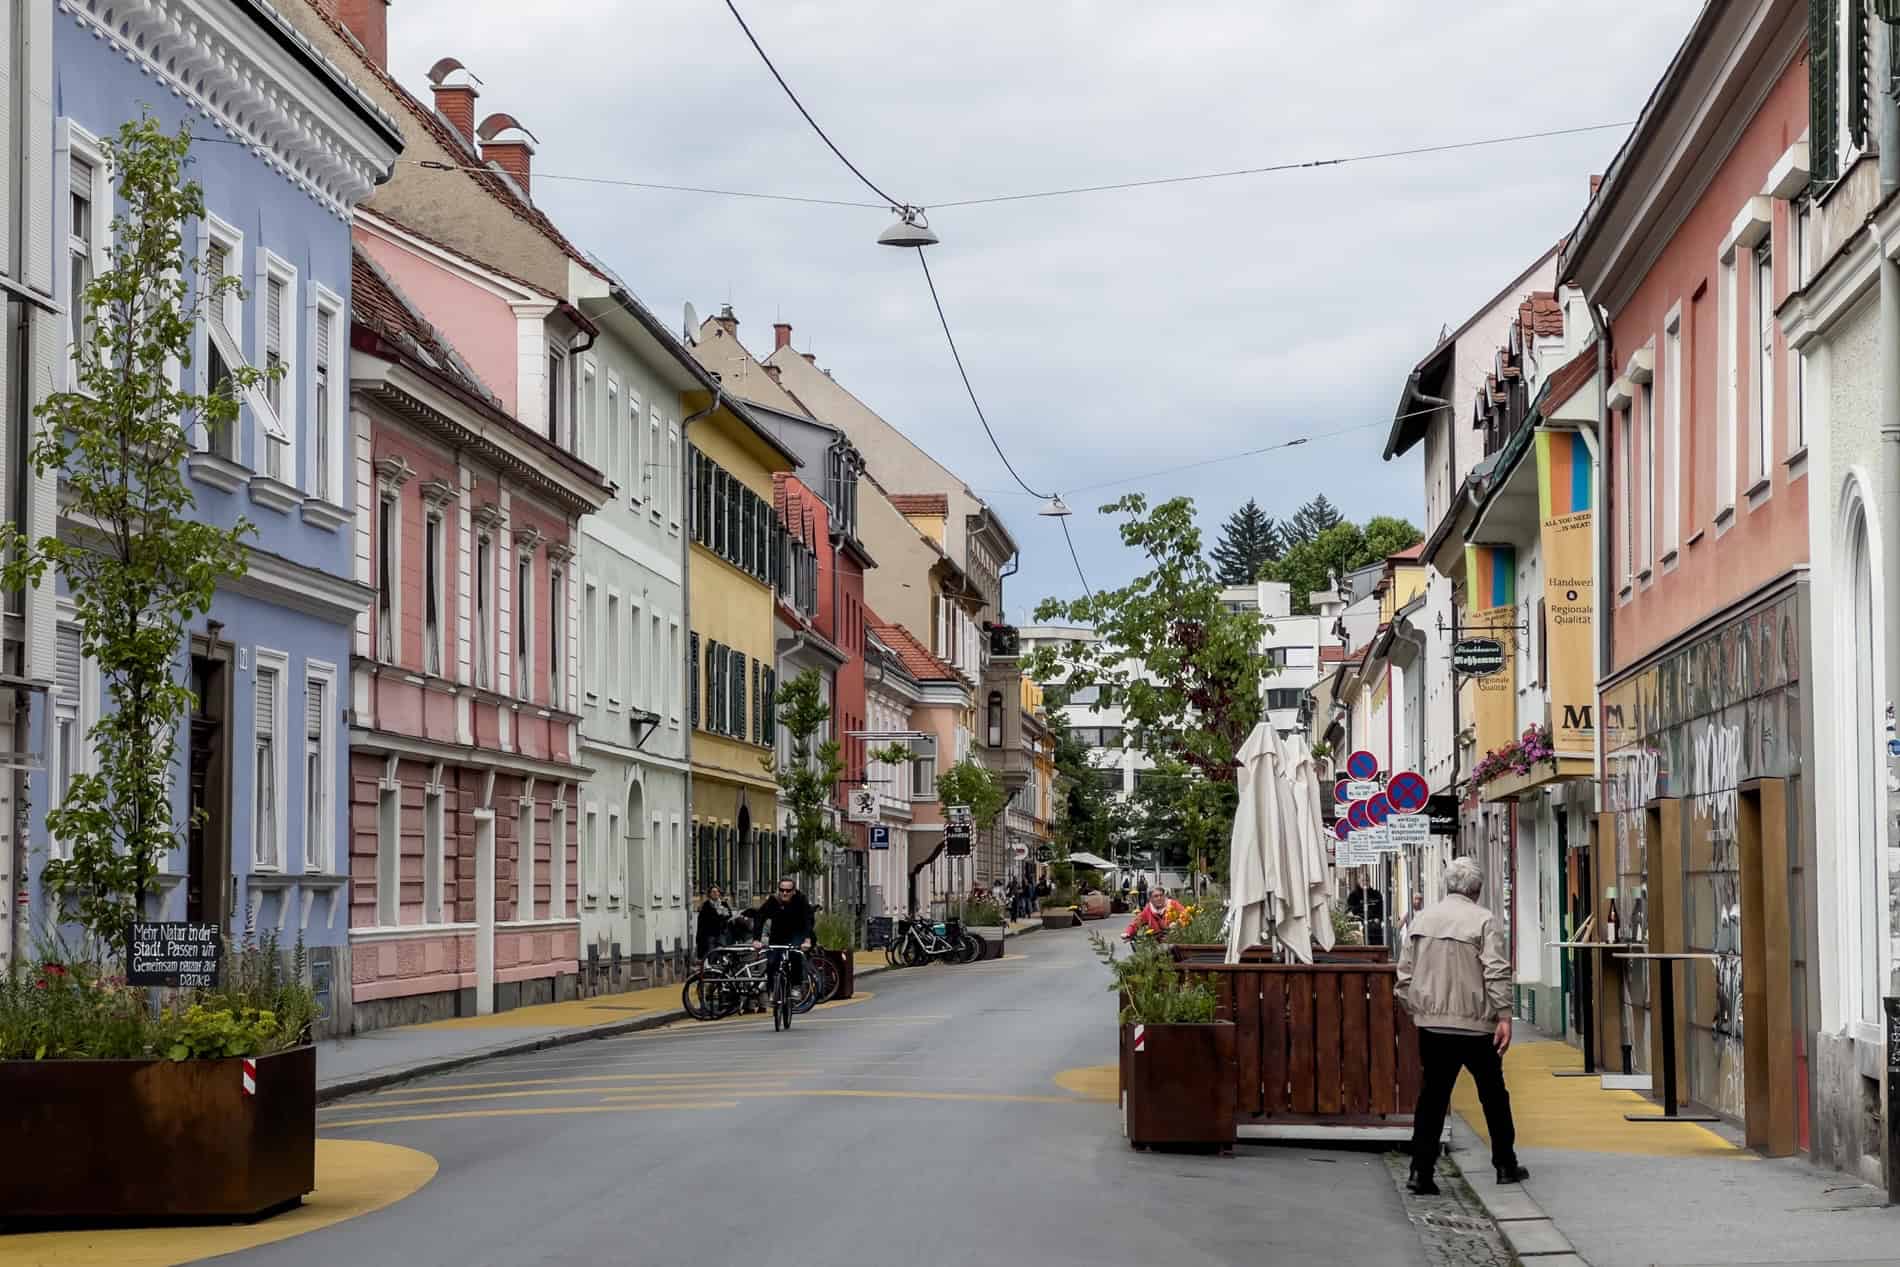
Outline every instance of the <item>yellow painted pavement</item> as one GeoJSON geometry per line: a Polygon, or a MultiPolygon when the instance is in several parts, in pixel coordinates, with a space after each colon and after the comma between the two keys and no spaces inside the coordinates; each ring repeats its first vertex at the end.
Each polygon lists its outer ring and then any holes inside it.
{"type": "MultiPolygon", "coordinates": [[[[1660,1105],[1633,1091],[1603,1090],[1597,1078],[1553,1078],[1552,1069],[1582,1068],[1581,1054],[1562,1042],[1517,1043],[1506,1054],[1504,1063],[1519,1147],[1666,1157],[1716,1156],[1751,1160],[1753,1155],[1705,1127],[1692,1123],[1631,1123],[1624,1118],[1625,1113],[1661,1113],[1660,1105]]],[[[1474,1086],[1468,1075],[1460,1075],[1453,1097],[1453,1107],[1488,1144],[1489,1138],[1474,1086]]]]}
{"type": "Polygon", "coordinates": [[[375,1211],[408,1197],[430,1181],[437,1171],[436,1159],[416,1150],[368,1140],[318,1139],[316,1146],[316,1190],[297,1208],[256,1224],[44,1232],[0,1236],[0,1266],[24,1267],[168,1267],[277,1242],[375,1211]]]}
{"type": "Polygon", "coordinates": [[[1057,1085],[1089,1100],[1118,1104],[1120,1092],[1118,1067],[1114,1065],[1101,1065],[1062,1070],[1053,1079],[1057,1085]]]}

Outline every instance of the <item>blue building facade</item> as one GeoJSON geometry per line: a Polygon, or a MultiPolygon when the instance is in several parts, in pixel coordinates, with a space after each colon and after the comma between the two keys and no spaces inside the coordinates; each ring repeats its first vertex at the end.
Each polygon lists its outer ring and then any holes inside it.
{"type": "MultiPolygon", "coordinates": [[[[164,862],[157,915],[222,922],[232,936],[273,932],[284,946],[304,941],[320,988],[348,983],[347,714],[352,630],[366,614],[370,591],[353,581],[355,489],[346,479],[351,209],[387,176],[402,145],[399,128],[262,0],[59,0],[53,38],[53,221],[57,299],[70,310],[73,291],[108,264],[114,196],[101,141],[147,110],[171,131],[188,122],[195,138],[189,174],[203,186],[207,217],[185,229],[185,249],[244,286],[200,321],[187,381],[199,392],[236,363],[281,370],[281,377],[245,395],[238,424],[213,434],[193,421],[188,476],[204,520],[227,526],[244,516],[255,525],[248,574],[220,588],[209,618],[194,630],[179,667],[199,699],[181,744],[173,806],[189,842],[164,862]]],[[[37,871],[61,845],[44,831],[46,808],[90,757],[84,737],[101,704],[98,677],[81,657],[69,601],[61,591],[49,607],[55,674],[36,723],[45,769],[30,780],[35,924],[46,918],[37,871]]],[[[70,357],[60,357],[54,379],[63,388],[70,357]]]]}

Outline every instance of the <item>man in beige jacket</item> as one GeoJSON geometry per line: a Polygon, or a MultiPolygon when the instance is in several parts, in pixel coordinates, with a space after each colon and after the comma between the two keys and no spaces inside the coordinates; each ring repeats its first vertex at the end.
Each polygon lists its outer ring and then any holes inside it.
{"type": "Polygon", "coordinates": [[[1423,1196],[1438,1193],[1433,1177],[1451,1094],[1461,1067],[1471,1072],[1483,1108],[1499,1183],[1520,1182],[1529,1175],[1516,1159],[1514,1125],[1501,1060],[1511,1041],[1512,970],[1498,919],[1475,900],[1482,891],[1483,873],[1471,859],[1458,858],[1444,870],[1447,898],[1415,914],[1407,924],[1397,972],[1396,996],[1417,1027],[1422,1077],[1415,1113],[1410,1190],[1423,1196]]]}

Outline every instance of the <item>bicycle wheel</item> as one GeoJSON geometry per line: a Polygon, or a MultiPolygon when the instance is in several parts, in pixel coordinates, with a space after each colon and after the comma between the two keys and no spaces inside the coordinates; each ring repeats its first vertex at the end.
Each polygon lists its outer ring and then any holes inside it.
{"type": "Polygon", "coordinates": [[[814,956],[808,962],[808,971],[812,980],[815,984],[815,1003],[829,1002],[836,994],[840,984],[838,970],[830,960],[821,956],[814,956]]]}
{"type": "Polygon", "coordinates": [[[689,1016],[696,1020],[704,1021],[712,1019],[712,1011],[707,1005],[707,978],[703,969],[690,975],[682,986],[682,1006],[689,1016]]]}
{"type": "Polygon", "coordinates": [[[790,1029],[793,1006],[793,992],[786,974],[787,968],[781,964],[779,979],[774,992],[774,1019],[775,1031],[790,1029]]]}
{"type": "Polygon", "coordinates": [[[912,936],[903,944],[901,951],[905,967],[918,967],[929,961],[930,954],[916,937],[912,936]]]}
{"type": "Polygon", "coordinates": [[[804,978],[791,991],[790,1005],[793,1010],[800,1013],[809,1012],[821,999],[820,982],[808,964],[804,978]]]}
{"type": "Polygon", "coordinates": [[[963,933],[953,961],[958,964],[967,964],[977,961],[981,956],[983,947],[980,939],[967,931],[963,933]]]}

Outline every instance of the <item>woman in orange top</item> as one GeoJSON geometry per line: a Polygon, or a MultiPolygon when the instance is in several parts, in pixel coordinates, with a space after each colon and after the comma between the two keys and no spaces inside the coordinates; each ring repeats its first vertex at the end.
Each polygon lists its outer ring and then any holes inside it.
{"type": "Polygon", "coordinates": [[[1168,897],[1165,890],[1158,886],[1150,891],[1148,903],[1141,908],[1127,926],[1122,939],[1128,942],[1145,929],[1158,938],[1165,933],[1169,920],[1179,914],[1183,909],[1179,903],[1168,897]]]}

